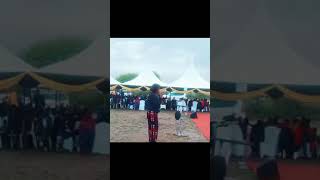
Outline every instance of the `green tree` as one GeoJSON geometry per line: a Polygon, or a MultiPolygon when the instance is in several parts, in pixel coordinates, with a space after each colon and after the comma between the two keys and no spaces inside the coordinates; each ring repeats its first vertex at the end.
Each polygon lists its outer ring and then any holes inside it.
{"type": "Polygon", "coordinates": [[[129,81],[137,77],[139,75],[135,73],[126,73],[128,74],[123,74],[117,77],[116,80],[122,83],[129,81]]]}
{"type": "Polygon", "coordinates": [[[191,94],[187,94],[186,97],[189,99],[209,99],[210,97],[203,94],[197,93],[189,93],[191,94]]]}
{"type": "Polygon", "coordinates": [[[306,116],[313,119],[318,119],[320,116],[319,110],[320,108],[319,104],[307,104],[295,101],[290,99],[284,98],[274,99],[267,97],[264,98],[257,98],[244,101],[246,114],[247,112],[248,116],[260,118],[274,116],[285,117],[306,116]]]}
{"type": "Polygon", "coordinates": [[[87,39],[76,37],[58,37],[60,38],[49,40],[43,41],[39,41],[35,43],[21,53],[20,56],[23,59],[28,63],[36,67],[41,67],[56,63],[60,61],[62,61],[71,57],[79,53],[85,49],[89,46],[91,41],[87,39]]]}

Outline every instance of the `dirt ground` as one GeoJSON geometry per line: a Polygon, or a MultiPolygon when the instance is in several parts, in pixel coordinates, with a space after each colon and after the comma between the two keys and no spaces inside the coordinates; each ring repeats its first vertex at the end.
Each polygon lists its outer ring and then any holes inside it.
{"type": "Polygon", "coordinates": [[[62,154],[54,153],[40,152],[8,152],[0,151],[0,179],[7,180],[110,180],[110,171],[109,156],[97,155],[62,154]]]}
{"type": "MultiPolygon", "coordinates": [[[[148,142],[147,122],[146,117],[146,111],[118,110],[110,109],[110,142],[148,142]]],[[[208,142],[198,129],[193,121],[188,117],[184,115],[183,116],[185,124],[184,133],[185,137],[179,137],[175,135],[175,126],[174,111],[164,111],[159,113],[159,127],[158,142],[208,142]]]]}
{"type": "Polygon", "coordinates": [[[257,180],[256,176],[252,171],[247,168],[239,168],[239,164],[238,161],[232,161],[230,162],[229,162],[227,170],[227,180],[257,180]]]}

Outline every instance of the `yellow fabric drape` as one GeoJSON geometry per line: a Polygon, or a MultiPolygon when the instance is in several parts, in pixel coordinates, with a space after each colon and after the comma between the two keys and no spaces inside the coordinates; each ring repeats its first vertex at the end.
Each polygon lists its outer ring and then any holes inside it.
{"type": "Polygon", "coordinates": [[[210,90],[208,93],[208,91],[204,91],[199,89],[197,89],[199,92],[200,93],[207,96],[210,96],[211,92],[210,94],[210,90]]]}
{"type": "Polygon", "coordinates": [[[57,82],[41,76],[31,72],[29,73],[28,73],[32,78],[36,80],[47,88],[63,92],[79,92],[92,90],[96,89],[96,86],[106,80],[104,78],[88,83],[79,85],[71,85],[60,83],[57,82]]]}
{"type": "Polygon", "coordinates": [[[110,86],[110,91],[114,91],[116,89],[117,85],[113,85],[115,86],[110,86]]]}
{"type": "Polygon", "coordinates": [[[287,88],[283,86],[279,85],[275,86],[282,92],[283,92],[285,97],[296,100],[297,101],[309,103],[320,103],[320,96],[318,95],[307,95],[299,93],[298,93],[287,88]]]}
{"type": "MultiPolygon", "coordinates": [[[[178,90],[174,88],[170,88],[174,91],[178,93],[187,94],[192,93],[196,90],[200,93],[215,98],[228,101],[242,100],[251,98],[255,98],[261,96],[266,96],[266,92],[271,89],[275,87],[279,89],[283,93],[285,97],[296,100],[301,102],[314,103],[320,103],[320,95],[307,95],[293,91],[289,89],[284,86],[278,85],[273,85],[257,90],[248,92],[232,93],[225,93],[212,90],[209,92],[198,89],[185,90],[178,90]]],[[[96,86],[106,80],[103,78],[89,83],[78,85],[70,85],[62,83],[57,82],[41,76],[35,73],[31,72],[26,73],[22,73],[16,76],[6,79],[0,81],[0,90],[7,90],[15,86],[28,74],[34,79],[47,88],[63,92],[79,92],[92,90],[96,89],[96,86]]],[[[150,91],[150,87],[145,87],[130,88],[122,85],[119,85],[124,89],[130,92],[140,91],[143,88],[150,91]]],[[[167,88],[161,88],[159,92],[163,93],[167,92],[167,88]]],[[[114,90],[118,85],[114,85],[110,87],[110,90],[114,90]]]]}
{"type": "Polygon", "coordinates": [[[243,100],[246,99],[254,98],[262,96],[266,96],[266,92],[271,89],[275,87],[273,85],[257,90],[248,92],[244,92],[228,93],[224,93],[213,90],[211,92],[211,97],[218,99],[229,101],[243,100]]]}
{"type": "Polygon", "coordinates": [[[25,75],[25,73],[21,73],[23,74],[20,74],[16,76],[6,79],[2,80],[0,80],[0,88],[1,92],[3,90],[11,89],[10,88],[18,84],[22,79],[25,75]]]}
{"type": "Polygon", "coordinates": [[[18,106],[18,98],[16,92],[11,92],[8,94],[8,98],[9,104],[18,106]]]}
{"type": "Polygon", "coordinates": [[[150,89],[148,87],[140,86],[142,87],[132,88],[121,85],[118,85],[122,87],[122,89],[124,89],[130,92],[142,91],[141,90],[141,88],[146,88],[144,89],[148,90],[150,89]]]}
{"type": "MultiPolygon", "coordinates": [[[[126,86],[122,85],[112,85],[114,86],[110,86],[110,91],[115,91],[117,86],[119,86],[123,89],[128,91],[131,92],[141,91],[141,88],[145,88],[146,90],[150,90],[150,88],[145,86],[142,86],[134,88],[130,88],[126,86]]],[[[189,94],[194,92],[196,90],[200,93],[205,95],[210,96],[210,92],[204,91],[199,89],[183,90],[178,90],[174,88],[170,87],[171,90],[177,93],[185,94],[189,94]]],[[[165,87],[160,89],[160,93],[163,93],[161,94],[168,92],[167,87],[165,87]]]]}
{"type": "Polygon", "coordinates": [[[291,99],[302,102],[309,103],[320,103],[320,96],[318,95],[307,95],[300,93],[294,91],[289,89],[284,86],[280,85],[273,85],[262,89],[254,91],[239,93],[224,93],[212,90],[211,93],[211,97],[223,100],[230,101],[242,100],[247,99],[265,96],[267,91],[273,88],[276,88],[283,93],[285,97],[291,99]]]}

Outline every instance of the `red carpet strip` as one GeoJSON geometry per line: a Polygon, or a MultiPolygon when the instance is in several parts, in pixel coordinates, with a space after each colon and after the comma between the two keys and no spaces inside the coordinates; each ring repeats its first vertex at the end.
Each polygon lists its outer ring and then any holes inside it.
{"type": "Polygon", "coordinates": [[[209,141],[210,139],[210,113],[199,113],[198,111],[197,115],[197,119],[193,119],[193,121],[196,125],[199,130],[205,138],[209,141]]]}

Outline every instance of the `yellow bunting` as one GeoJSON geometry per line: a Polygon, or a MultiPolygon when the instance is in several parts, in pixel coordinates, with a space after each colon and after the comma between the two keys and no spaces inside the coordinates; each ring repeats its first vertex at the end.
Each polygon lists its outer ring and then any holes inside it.
{"type": "Polygon", "coordinates": [[[211,97],[222,100],[231,101],[241,100],[265,96],[267,91],[273,88],[276,88],[283,93],[285,97],[291,99],[302,102],[309,103],[320,103],[320,96],[318,95],[307,95],[300,93],[298,93],[285,87],[286,86],[278,85],[274,85],[263,88],[259,90],[247,92],[229,93],[225,93],[212,90],[211,93],[211,97]]]}
{"type": "MultiPolygon", "coordinates": [[[[142,89],[143,87],[143,86],[135,88],[130,88],[122,85],[118,85],[122,87],[122,89],[124,89],[130,92],[134,92],[141,91],[141,87],[142,89]]],[[[145,90],[149,90],[149,88],[148,87],[144,87],[145,88],[147,89],[145,90]]]]}
{"type": "Polygon", "coordinates": [[[222,100],[231,101],[241,100],[253,98],[264,96],[266,96],[266,92],[271,89],[275,87],[273,85],[257,90],[248,92],[244,92],[228,93],[219,92],[214,90],[211,91],[211,97],[222,100]]]}
{"type": "Polygon", "coordinates": [[[210,96],[210,91],[204,91],[199,89],[195,89],[200,93],[204,95],[209,96],[210,96]]]}
{"type": "Polygon", "coordinates": [[[298,93],[287,88],[283,86],[279,85],[275,86],[283,93],[284,93],[284,96],[288,98],[293,99],[297,101],[309,103],[320,103],[320,96],[318,95],[307,95],[299,93],[298,93]]]}
{"type": "Polygon", "coordinates": [[[29,72],[28,74],[34,79],[47,88],[63,92],[80,92],[92,90],[96,89],[96,86],[106,80],[104,78],[88,83],[79,85],[70,85],[62,83],[59,83],[55,81],[49,79],[36,74],[36,73],[29,72]]]}
{"type": "Polygon", "coordinates": [[[17,75],[17,76],[2,80],[0,80],[0,89],[1,91],[10,89],[11,88],[19,83],[25,75],[25,73],[24,73],[17,75]]]}
{"type": "MultiPolygon", "coordinates": [[[[130,92],[134,92],[141,91],[142,88],[145,88],[146,90],[150,90],[150,88],[146,86],[140,86],[135,88],[131,88],[123,85],[112,85],[114,86],[110,86],[110,91],[114,91],[115,90],[117,86],[119,86],[123,89],[130,92]]],[[[195,90],[198,90],[198,92],[205,95],[210,96],[210,92],[205,91],[197,89],[185,90],[178,90],[174,88],[170,87],[171,90],[177,93],[185,94],[189,94],[194,93],[195,90]]],[[[163,93],[169,92],[167,87],[165,87],[160,89],[160,93],[165,94],[163,93]]]]}
{"type": "Polygon", "coordinates": [[[10,92],[8,95],[8,100],[9,104],[18,106],[18,98],[16,92],[10,92]]]}

